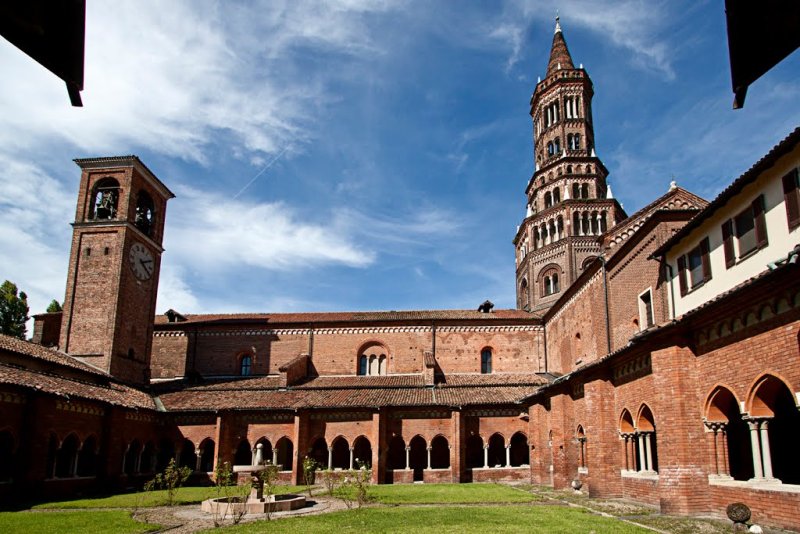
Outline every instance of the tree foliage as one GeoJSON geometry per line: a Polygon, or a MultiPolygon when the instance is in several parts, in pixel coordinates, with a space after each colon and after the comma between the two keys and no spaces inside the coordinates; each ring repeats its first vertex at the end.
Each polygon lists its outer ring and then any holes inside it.
{"type": "Polygon", "coordinates": [[[60,303],[55,299],[54,298],[48,306],[46,310],[47,313],[51,313],[58,312],[62,311],[62,307],[60,303]]]}
{"type": "Polygon", "coordinates": [[[28,314],[29,309],[25,292],[18,292],[17,285],[7,280],[0,287],[0,333],[19,338],[25,340],[26,328],[26,321],[29,319],[28,314]]]}

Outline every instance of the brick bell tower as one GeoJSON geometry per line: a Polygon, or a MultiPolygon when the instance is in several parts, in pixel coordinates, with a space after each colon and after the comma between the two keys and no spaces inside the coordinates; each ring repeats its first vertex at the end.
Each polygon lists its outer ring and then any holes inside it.
{"type": "Polygon", "coordinates": [[[76,164],[82,169],[73,234],[60,341],[61,350],[105,370],[118,379],[135,384],[148,384],[153,325],[159,276],[166,205],[174,195],[135,155],[103,158],[75,159],[76,164]]]}
{"type": "Polygon", "coordinates": [[[531,311],[547,310],[581,273],[584,267],[602,253],[598,236],[627,216],[614,198],[606,182],[608,171],[595,153],[591,102],[593,95],[592,83],[584,67],[575,68],[557,16],[551,51],[545,77],[538,82],[530,100],[530,112],[533,122],[535,170],[526,188],[527,213],[515,236],[517,308],[531,311]]]}

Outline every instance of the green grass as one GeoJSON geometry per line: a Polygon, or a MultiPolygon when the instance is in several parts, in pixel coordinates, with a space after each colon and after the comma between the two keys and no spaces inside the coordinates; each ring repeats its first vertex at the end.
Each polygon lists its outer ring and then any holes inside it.
{"type": "Polygon", "coordinates": [[[651,531],[613,519],[590,514],[584,510],[559,506],[527,506],[514,505],[472,507],[450,506],[428,507],[376,507],[325,514],[243,524],[224,530],[231,533],[270,532],[336,533],[347,532],[371,533],[402,532],[427,533],[482,533],[492,532],[538,534],[613,533],[617,534],[650,533],[651,531]]]}
{"type": "MultiPolygon", "coordinates": [[[[95,508],[129,508],[163,506],[167,504],[167,493],[164,489],[155,491],[121,494],[102,497],[43,503],[35,505],[31,509],[72,509],[95,508]]],[[[199,503],[206,499],[225,495],[221,492],[218,493],[217,488],[213,487],[182,487],[177,490],[175,501],[177,505],[199,503]]],[[[306,487],[280,485],[275,487],[275,493],[279,494],[286,493],[301,493],[306,487]]],[[[236,494],[237,488],[231,487],[231,496],[236,494]]],[[[243,492],[249,491],[249,487],[238,489],[243,492]]]]}
{"type": "Polygon", "coordinates": [[[477,504],[514,503],[526,503],[541,500],[538,496],[505,485],[484,483],[473,483],[471,484],[407,484],[370,486],[368,492],[371,501],[386,504],[396,505],[403,504],[477,504]]]}
{"type": "Polygon", "coordinates": [[[47,534],[51,533],[56,534],[96,534],[101,532],[105,534],[121,534],[151,532],[162,528],[158,525],[146,524],[134,521],[128,511],[78,511],[76,512],[6,512],[0,513],[0,532],[7,534],[28,533],[47,534]]]}

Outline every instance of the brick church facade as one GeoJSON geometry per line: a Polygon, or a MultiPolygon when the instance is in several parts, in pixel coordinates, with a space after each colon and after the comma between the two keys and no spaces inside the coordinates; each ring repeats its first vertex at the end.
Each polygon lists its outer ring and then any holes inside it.
{"type": "Polygon", "coordinates": [[[565,488],[577,477],[591,495],[622,497],[655,505],[668,514],[721,514],[729,502],[747,502],[761,524],[800,529],[800,465],[794,452],[800,434],[800,229],[800,129],[796,129],[710,203],[673,184],[664,195],[628,217],[606,184],[607,170],[594,151],[591,80],[583,67],[576,68],[557,24],[547,70],[531,97],[535,170],[526,189],[527,213],[515,237],[517,309],[495,310],[488,301],[475,310],[189,315],[173,310],[154,316],[169,190],[136,156],[76,160],[81,174],[63,313],[36,315],[33,343],[0,336],[0,495],[57,495],[137,486],[172,459],[195,470],[196,479],[210,478],[216,464],[251,465],[257,454],[279,465],[285,482],[301,482],[303,457],[313,457],[322,467],[347,468],[362,462],[371,466],[375,483],[519,481],[565,488]]]}

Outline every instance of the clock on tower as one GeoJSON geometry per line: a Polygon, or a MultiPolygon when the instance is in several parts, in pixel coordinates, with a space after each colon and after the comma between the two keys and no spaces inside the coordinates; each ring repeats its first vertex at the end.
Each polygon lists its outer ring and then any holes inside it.
{"type": "Polygon", "coordinates": [[[145,384],[149,379],[150,354],[161,256],[166,204],[174,195],[135,155],[74,160],[82,170],[75,218],[60,341],[61,350],[103,369],[118,379],[136,384],[145,384]]]}

